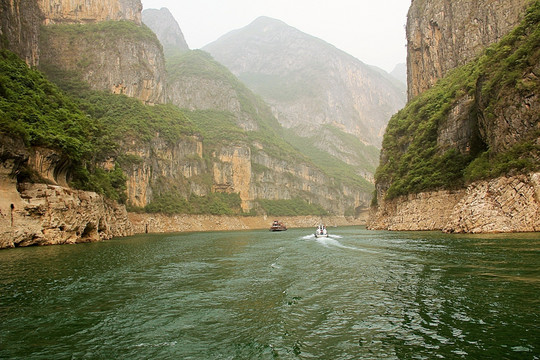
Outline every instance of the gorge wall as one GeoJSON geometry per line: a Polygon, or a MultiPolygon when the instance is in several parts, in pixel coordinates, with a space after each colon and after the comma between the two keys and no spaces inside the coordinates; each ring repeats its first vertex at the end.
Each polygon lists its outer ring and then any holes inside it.
{"type": "Polygon", "coordinates": [[[470,61],[489,45],[497,41],[513,29],[521,20],[525,11],[532,1],[528,0],[507,0],[503,1],[481,0],[413,0],[408,15],[407,28],[407,44],[408,94],[409,100],[429,88],[439,79],[443,77],[451,70],[470,61]]]}
{"type": "MultiPolygon", "coordinates": [[[[536,1],[413,1],[408,18],[409,105],[391,121],[382,151],[377,184],[377,206],[373,207],[368,226],[373,229],[410,230],[443,230],[449,232],[515,232],[538,231],[539,206],[538,167],[540,160],[540,132],[538,92],[540,85],[540,67],[538,60],[540,53],[534,31],[537,27],[540,4],[536,1]],[[446,179],[455,176],[455,184],[438,185],[439,189],[443,188],[455,190],[423,191],[421,187],[413,187],[429,178],[432,182],[424,186],[434,188],[434,182],[445,183],[422,171],[432,165],[431,173],[445,171],[433,162],[444,157],[466,164],[456,166],[454,174],[446,174],[446,179]],[[433,150],[427,155],[412,148],[419,146],[413,139],[420,139],[421,146],[433,150]],[[492,179],[471,182],[475,172],[482,175],[477,177],[492,179]],[[504,42],[485,51],[485,47],[500,39],[504,42]],[[414,127],[417,132],[409,133],[403,127],[414,127]],[[520,161],[528,163],[528,167],[515,165],[520,161]],[[504,171],[492,172],[495,164],[504,171]],[[462,189],[457,189],[456,182],[465,184],[462,189]],[[434,116],[435,105],[440,112],[434,116]],[[467,64],[453,72],[449,70],[467,64]],[[511,36],[503,37],[515,29],[511,36]],[[386,196],[394,190],[393,197],[386,196]],[[440,78],[442,83],[433,85],[440,78]]],[[[452,167],[452,161],[447,161],[442,167],[452,167]]]]}
{"type": "Polygon", "coordinates": [[[136,98],[147,104],[165,103],[165,63],[161,47],[155,35],[148,29],[135,24],[123,21],[98,24],[76,25],[47,25],[42,29],[40,47],[40,68],[46,73],[53,77],[59,74],[71,74],[79,80],[88,83],[93,90],[101,90],[136,98]]]}
{"type": "Polygon", "coordinates": [[[37,3],[33,1],[21,0],[14,0],[12,1],[2,1],[0,5],[1,14],[0,19],[0,48],[4,48],[9,49],[21,57],[29,66],[37,66],[39,62],[39,32],[43,17],[37,3]]]}
{"type": "Polygon", "coordinates": [[[167,8],[162,8],[160,9],[145,9],[142,14],[142,19],[143,23],[153,30],[163,46],[166,55],[174,55],[189,50],[189,47],[177,22],[167,8]]]}
{"type": "Polygon", "coordinates": [[[113,20],[115,21],[124,20],[132,21],[140,25],[141,23],[141,17],[142,5],[140,0],[87,0],[83,2],[70,0],[37,0],[38,4],[44,17],[44,24],[63,23],[89,23],[113,20]]]}
{"type": "Polygon", "coordinates": [[[2,14],[0,18],[0,46],[16,53],[31,66],[38,66],[47,73],[69,72],[78,76],[79,80],[86,81],[95,89],[125,94],[151,104],[165,102],[165,66],[161,45],[153,33],[142,25],[141,15],[142,7],[140,0],[89,0],[85,1],[51,0],[19,1],[2,1],[2,14]]]}
{"type": "Polygon", "coordinates": [[[200,137],[191,137],[172,145],[158,138],[153,139],[151,143],[127,146],[127,153],[141,159],[135,164],[123,167],[127,177],[127,187],[128,203],[137,207],[146,207],[158,193],[166,193],[168,189],[175,189],[178,193],[203,196],[213,192],[236,193],[240,196],[242,209],[246,212],[257,208],[257,199],[279,200],[300,197],[314,204],[319,204],[332,214],[343,214],[348,208],[365,208],[370,198],[370,194],[356,188],[344,185],[336,186],[328,176],[309,164],[299,162],[294,164],[274,157],[265,152],[263,146],[255,152],[251,150],[250,144],[222,145],[216,146],[209,154],[200,137]]]}
{"type": "Polygon", "coordinates": [[[331,125],[357,137],[365,144],[379,146],[389,118],[404,105],[404,88],[396,85],[388,74],[378,72],[350,55],[319,39],[304,33],[278,20],[266,17],[260,17],[244,28],[230,32],[204,48],[242,80],[250,89],[261,96],[272,108],[273,113],[281,124],[302,136],[320,134],[325,131],[324,125],[331,125]]]}

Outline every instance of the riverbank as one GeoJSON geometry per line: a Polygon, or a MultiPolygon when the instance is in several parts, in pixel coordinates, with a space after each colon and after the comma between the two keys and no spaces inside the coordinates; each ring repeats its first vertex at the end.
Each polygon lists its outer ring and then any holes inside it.
{"type": "Polygon", "coordinates": [[[321,222],[329,226],[343,226],[366,225],[367,213],[357,218],[340,216],[324,216],[326,217],[314,216],[273,217],[267,216],[232,216],[196,215],[174,215],[152,214],[128,213],[129,220],[133,225],[134,233],[146,233],[193,232],[210,231],[222,231],[245,230],[269,229],[273,220],[278,219],[284,223],[288,228],[298,228],[315,227],[321,222]]]}
{"type": "Polygon", "coordinates": [[[386,202],[381,195],[378,207],[373,209],[368,221],[368,228],[374,230],[408,231],[439,230],[450,233],[495,233],[536,232],[540,231],[540,172],[525,175],[505,176],[494,179],[474,182],[463,189],[448,191],[444,190],[407,195],[386,202]]]}

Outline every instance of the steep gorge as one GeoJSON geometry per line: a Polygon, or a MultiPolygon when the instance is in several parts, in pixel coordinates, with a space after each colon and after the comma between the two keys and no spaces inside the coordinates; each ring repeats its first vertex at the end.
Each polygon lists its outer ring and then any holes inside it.
{"type": "Polygon", "coordinates": [[[37,66],[67,92],[63,93],[35,70],[24,66],[2,49],[0,100],[6,116],[0,119],[2,173],[0,177],[2,241],[0,247],[6,247],[85,242],[132,234],[134,230],[124,206],[92,191],[75,190],[74,187],[90,189],[125,203],[134,210],[162,211],[164,206],[184,204],[186,211],[217,211],[231,211],[223,201],[239,202],[233,213],[265,214],[267,204],[290,201],[326,214],[353,214],[356,208],[364,208],[369,200],[369,183],[337,175],[316,165],[285,141],[281,128],[268,107],[223,67],[201,52],[186,52],[195,62],[180,58],[178,78],[171,77],[166,88],[165,64],[161,45],[149,29],[139,23],[139,1],[88,1],[75,6],[73,2],[39,2],[41,8],[33,7],[35,22],[28,24],[24,6],[14,1],[8,11],[2,13],[2,48],[13,50],[32,65],[37,66]],[[191,64],[211,77],[193,76],[191,64]],[[184,108],[161,104],[167,99],[184,108]],[[205,96],[204,91],[214,91],[215,95],[205,96]],[[217,103],[205,103],[212,96],[217,103]],[[17,38],[16,30],[25,33],[17,38]]]}
{"type": "Polygon", "coordinates": [[[255,93],[262,97],[270,106],[275,117],[288,132],[300,138],[293,142],[307,157],[315,152],[322,151],[358,170],[356,174],[371,182],[377,161],[373,153],[377,153],[388,119],[405,104],[405,88],[383,71],[378,71],[324,41],[304,33],[278,20],[266,17],[260,17],[245,27],[231,32],[203,48],[223,64],[255,93]]]}

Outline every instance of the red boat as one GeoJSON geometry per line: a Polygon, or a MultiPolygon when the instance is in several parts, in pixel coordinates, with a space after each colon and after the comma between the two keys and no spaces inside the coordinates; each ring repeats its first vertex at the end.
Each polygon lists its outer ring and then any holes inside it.
{"type": "Polygon", "coordinates": [[[282,223],[277,220],[274,220],[269,230],[272,231],[286,231],[287,229],[287,227],[282,223]]]}

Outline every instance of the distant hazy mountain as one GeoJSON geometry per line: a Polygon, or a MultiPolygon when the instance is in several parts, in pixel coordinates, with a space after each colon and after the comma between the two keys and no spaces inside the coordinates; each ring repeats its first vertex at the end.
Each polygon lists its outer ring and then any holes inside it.
{"type": "Polygon", "coordinates": [[[142,21],[147,26],[155,33],[163,46],[166,55],[170,55],[189,50],[188,44],[186,42],[182,32],[176,20],[167,8],[161,8],[160,10],[154,9],[147,9],[142,12],[142,21]]]}
{"type": "Polygon", "coordinates": [[[402,87],[396,84],[391,77],[373,69],[359,60],[323,41],[300,31],[280,21],[266,17],[260,17],[246,27],[229,33],[203,48],[213,55],[215,59],[224,64],[248,86],[270,104],[277,119],[284,127],[293,129],[297,134],[306,137],[316,137],[322,142],[316,146],[331,152],[346,153],[345,141],[334,138],[337,132],[352,134],[365,144],[380,147],[385,128],[391,116],[405,105],[405,94],[402,87]],[[330,140],[341,143],[332,150],[330,140]]]}
{"type": "Polygon", "coordinates": [[[407,70],[406,63],[399,63],[401,64],[397,64],[390,74],[391,75],[402,83],[406,85],[407,83],[407,70]]]}

